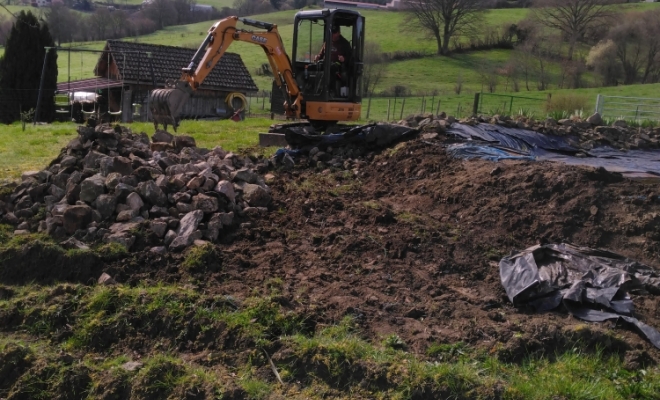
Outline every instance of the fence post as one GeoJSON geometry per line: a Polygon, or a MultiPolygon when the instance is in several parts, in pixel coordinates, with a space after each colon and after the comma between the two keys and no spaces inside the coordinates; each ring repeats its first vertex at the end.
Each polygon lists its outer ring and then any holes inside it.
{"type": "Polygon", "coordinates": [[[366,115],[366,119],[369,119],[370,111],[371,101],[371,97],[369,97],[368,102],[368,106],[366,115]]]}
{"type": "Polygon", "coordinates": [[[387,115],[387,121],[389,121],[390,117],[390,99],[388,99],[387,115]]]}
{"type": "Polygon", "coordinates": [[[437,105],[436,112],[436,116],[439,115],[439,112],[441,101],[439,98],[437,105]]]}
{"type": "Polygon", "coordinates": [[[597,96],[596,107],[595,112],[599,113],[602,117],[602,111],[601,102],[602,98],[601,94],[598,94],[597,96]]]}
{"type": "Polygon", "coordinates": [[[479,107],[480,93],[478,92],[476,92],[474,97],[473,108],[473,115],[477,115],[479,112],[479,107]]]}
{"type": "Polygon", "coordinates": [[[425,110],[424,104],[425,100],[425,96],[422,96],[421,109],[421,113],[423,114],[425,110]]]}
{"type": "Polygon", "coordinates": [[[510,117],[512,114],[512,106],[514,98],[513,96],[510,96],[510,100],[509,113],[510,117]]]}
{"type": "MultiPolygon", "coordinates": [[[[393,118],[395,118],[396,113],[396,109],[397,97],[395,96],[394,98],[394,102],[393,106],[392,113],[393,118]]],[[[389,118],[388,119],[389,121],[389,118]]]]}
{"type": "Polygon", "coordinates": [[[400,118],[401,121],[403,119],[403,115],[405,104],[405,102],[406,98],[403,98],[401,109],[400,118]]]}

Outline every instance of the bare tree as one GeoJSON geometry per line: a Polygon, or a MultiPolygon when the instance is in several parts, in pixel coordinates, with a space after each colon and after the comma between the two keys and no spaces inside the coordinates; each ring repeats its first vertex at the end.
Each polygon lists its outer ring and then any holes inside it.
{"type": "Polygon", "coordinates": [[[363,96],[372,96],[376,87],[383,76],[387,67],[383,55],[381,47],[378,43],[371,41],[366,41],[364,48],[364,64],[362,78],[363,96]]]}
{"type": "Polygon", "coordinates": [[[107,8],[98,8],[87,20],[89,27],[93,30],[94,36],[97,40],[103,40],[107,38],[107,34],[111,26],[110,13],[107,8]]]}
{"type": "Polygon", "coordinates": [[[569,46],[568,51],[568,60],[572,60],[575,47],[577,43],[583,41],[594,31],[598,30],[609,21],[613,14],[607,6],[612,1],[608,0],[539,0],[536,4],[536,8],[533,15],[538,22],[547,27],[555,29],[562,33],[566,37],[569,46]]]}
{"type": "Polygon", "coordinates": [[[77,31],[78,20],[79,18],[68,8],[62,3],[56,3],[49,8],[46,14],[46,21],[50,29],[53,39],[60,45],[64,42],[69,42],[73,41],[73,38],[77,31]]]}
{"type": "Polygon", "coordinates": [[[485,5],[483,0],[405,0],[405,4],[412,11],[413,21],[437,41],[437,54],[446,55],[449,51],[449,44],[451,39],[474,30],[476,22],[485,5]]]}

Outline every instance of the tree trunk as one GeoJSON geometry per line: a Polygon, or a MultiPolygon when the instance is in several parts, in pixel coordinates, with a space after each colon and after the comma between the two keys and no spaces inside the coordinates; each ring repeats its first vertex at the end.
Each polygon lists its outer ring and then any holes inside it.
{"type": "Polygon", "coordinates": [[[449,52],[449,42],[451,38],[451,35],[447,33],[446,32],[443,36],[443,38],[442,43],[443,41],[442,48],[442,54],[447,55],[449,52]]]}
{"type": "Polygon", "coordinates": [[[434,35],[436,39],[437,45],[437,55],[443,55],[443,42],[439,32],[436,32],[434,35]]]}

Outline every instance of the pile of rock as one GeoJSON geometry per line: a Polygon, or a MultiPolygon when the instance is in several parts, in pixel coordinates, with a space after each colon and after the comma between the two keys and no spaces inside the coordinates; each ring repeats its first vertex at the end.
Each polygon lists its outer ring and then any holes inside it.
{"type": "Polygon", "coordinates": [[[223,232],[238,225],[242,217],[264,215],[271,200],[270,191],[262,175],[272,166],[268,159],[255,160],[248,157],[242,157],[217,147],[212,150],[197,148],[194,139],[188,136],[174,136],[164,131],[157,131],[150,140],[146,133],[134,134],[127,128],[117,126],[101,125],[94,128],[79,126],[78,136],[69,143],[47,169],[23,173],[22,180],[0,204],[0,214],[4,222],[15,225],[17,234],[39,231],[47,233],[60,240],[71,236],[82,242],[102,241],[121,243],[130,249],[136,241],[136,232],[143,231],[155,240],[155,247],[162,251],[167,247],[172,251],[180,251],[198,240],[217,241],[223,232]]]}
{"type": "Polygon", "coordinates": [[[599,146],[608,146],[623,150],[638,149],[651,149],[660,148],[660,128],[649,128],[630,127],[625,120],[617,120],[606,126],[600,114],[596,113],[585,119],[575,117],[558,120],[549,117],[544,120],[537,120],[521,116],[513,117],[496,115],[492,116],[474,116],[457,121],[454,117],[442,113],[436,116],[429,114],[412,115],[397,123],[401,125],[418,128],[422,131],[443,133],[455,122],[471,125],[479,123],[489,123],[514,128],[527,129],[546,134],[572,137],[574,145],[587,151],[599,146]]]}

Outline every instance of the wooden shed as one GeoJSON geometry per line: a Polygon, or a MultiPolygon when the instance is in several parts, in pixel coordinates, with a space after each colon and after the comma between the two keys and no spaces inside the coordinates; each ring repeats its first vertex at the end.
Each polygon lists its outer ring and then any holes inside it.
{"type": "MultiPolygon", "coordinates": [[[[167,82],[172,82],[181,78],[181,69],[188,66],[196,50],[187,48],[112,40],[108,40],[94,69],[95,78],[82,81],[58,84],[58,92],[65,92],[73,87],[78,91],[93,91],[100,95],[98,107],[102,113],[114,115],[123,122],[135,120],[148,121],[148,97],[152,89],[165,87],[167,82]]],[[[229,94],[237,92],[246,95],[259,91],[239,54],[227,52],[201,86],[186,104],[181,114],[181,118],[220,119],[230,117],[237,104],[229,105],[225,103],[229,94]]]]}

